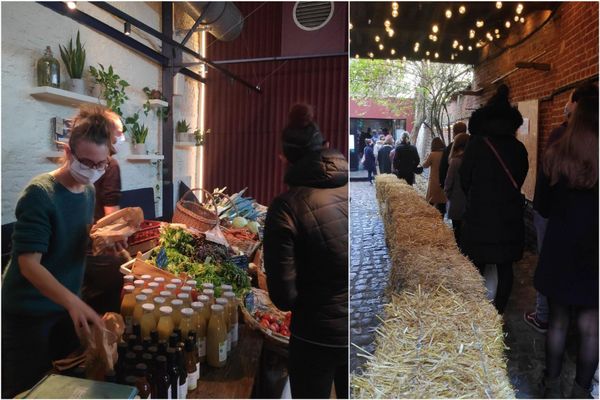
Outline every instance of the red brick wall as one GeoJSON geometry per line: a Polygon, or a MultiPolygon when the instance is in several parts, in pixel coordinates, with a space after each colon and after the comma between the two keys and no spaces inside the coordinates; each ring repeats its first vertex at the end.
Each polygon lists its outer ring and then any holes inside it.
{"type": "MultiPolygon", "coordinates": [[[[557,89],[585,78],[598,74],[598,33],[599,23],[597,2],[566,2],[561,4],[552,20],[517,47],[508,50],[496,58],[486,61],[475,67],[474,76],[475,88],[486,88],[482,96],[466,96],[461,107],[455,107],[454,119],[470,115],[470,108],[475,108],[486,101],[494,92],[492,81],[514,68],[517,61],[525,61],[545,51],[547,52],[534,62],[551,63],[551,70],[546,72],[528,69],[520,69],[503,80],[511,89],[511,102],[539,99],[549,95],[557,89]]],[[[547,139],[551,131],[563,121],[563,109],[571,90],[555,96],[552,100],[540,101],[539,114],[539,136],[538,153],[544,150],[547,139]]]]}

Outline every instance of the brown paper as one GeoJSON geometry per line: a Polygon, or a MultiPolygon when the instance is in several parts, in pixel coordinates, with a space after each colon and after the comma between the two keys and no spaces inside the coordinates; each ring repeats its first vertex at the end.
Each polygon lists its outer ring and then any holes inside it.
{"type": "Polygon", "coordinates": [[[106,216],[99,220],[91,229],[90,236],[92,239],[92,249],[93,255],[98,255],[114,247],[115,242],[124,241],[140,229],[140,226],[144,219],[143,210],[138,207],[128,207],[106,216]]]}

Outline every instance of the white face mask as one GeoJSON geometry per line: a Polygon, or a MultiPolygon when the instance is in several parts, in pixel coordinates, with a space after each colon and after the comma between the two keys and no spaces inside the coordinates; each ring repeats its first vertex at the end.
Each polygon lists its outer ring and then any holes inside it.
{"type": "Polygon", "coordinates": [[[83,184],[92,184],[102,177],[105,172],[105,169],[93,169],[86,166],[80,163],[74,156],[71,162],[69,168],[71,175],[78,183],[83,184]]]}

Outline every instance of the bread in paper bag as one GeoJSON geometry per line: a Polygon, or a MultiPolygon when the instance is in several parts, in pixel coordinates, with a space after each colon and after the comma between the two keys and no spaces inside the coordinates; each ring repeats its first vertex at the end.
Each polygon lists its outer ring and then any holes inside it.
{"type": "Polygon", "coordinates": [[[94,256],[102,253],[108,249],[112,248],[116,242],[124,241],[140,229],[140,226],[144,219],[143,210],[138,207],[128,207],[115,212],[100,219],[92,228],[90,234],[92,241],[92,251],[94,256]]]}

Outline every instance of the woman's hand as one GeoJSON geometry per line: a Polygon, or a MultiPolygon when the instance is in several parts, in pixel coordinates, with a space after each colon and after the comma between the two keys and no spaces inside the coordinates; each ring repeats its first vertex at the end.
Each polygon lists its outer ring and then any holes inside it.
{"type": "Polygon", "coordinates": [[[90,323],[97,326],[102,329],[106,328],[103,321],[95,311],[84,302],[76,296],[73,296],[72,300],[65,306],[73,322],[75,330],[79,338],[82,339],[89,337],[91,334],[90,323]]]}

